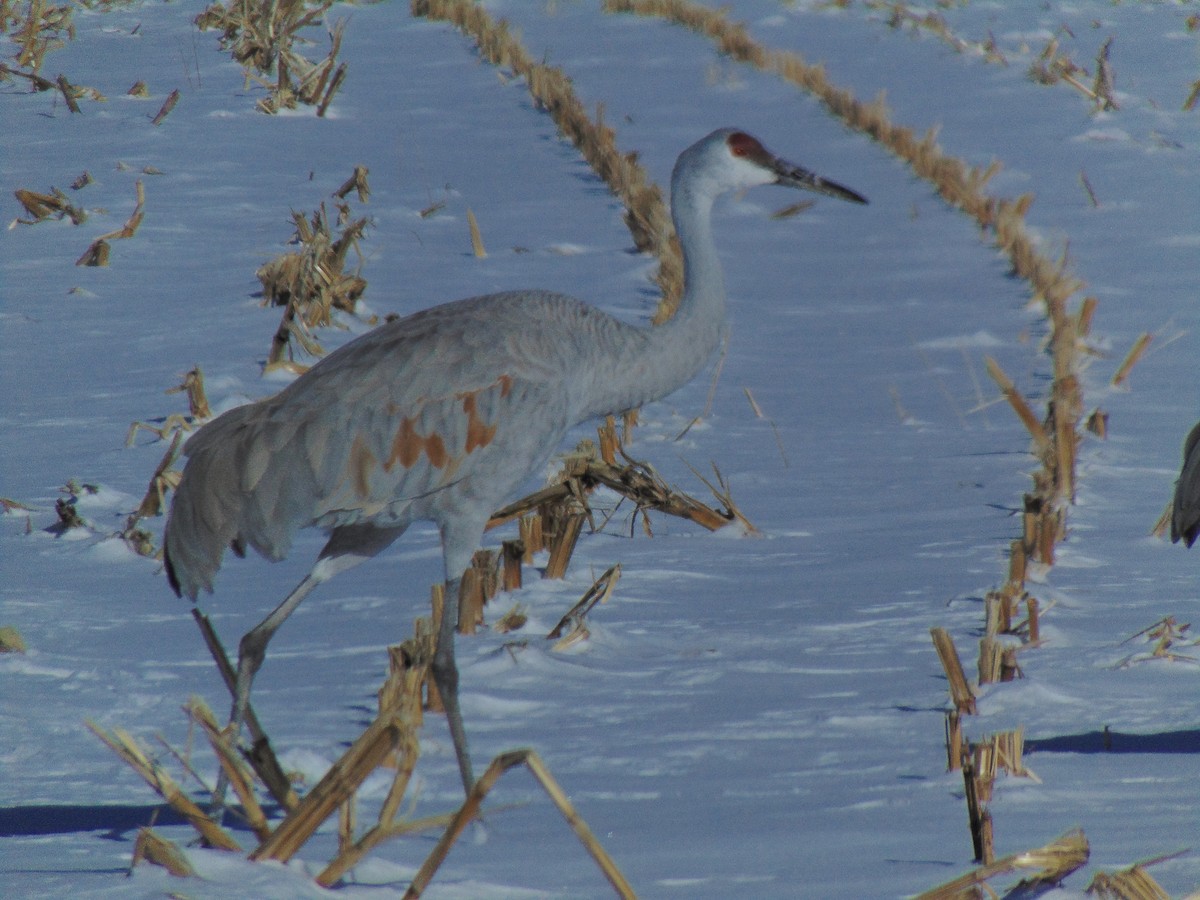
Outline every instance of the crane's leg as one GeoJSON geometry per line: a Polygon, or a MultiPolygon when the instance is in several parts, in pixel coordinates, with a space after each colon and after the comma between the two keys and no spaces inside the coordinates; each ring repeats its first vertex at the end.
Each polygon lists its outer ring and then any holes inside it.
{"type": "MultiPolygon", "coordinates": [[[[266,647],[273,635],[300,603],[323,579],[314,574],[315,568],[297,586],[265,619],[244,635],[239,643],[239,652],[235,681],[231,687],[233,699],[228,730],[230,739],[237,745],[248,707],[252,683],[265,658],[266,647]]],[[[225,796],[228,788],[228,777],[222,768],[210,800],[209,816],[219,821],[223,813],[225,796]]]]}
{"type": "MultiPolygon", "coordinates": [[[[237,740],[244,722],[254,677],[264,661],[267,646],[275,633],[306,597],[317,585],[366,561],[391,544],[404,532],[406,525],[387,528],[366,524],[335,527],[313,568],[297,586],[268,616],[243,636],[239,644],[239,654],[230,720],[233,741],[237,740]]],[[[213,795],[210,813],[220,815],[228,782],[223,771],[213,795]]]]}
{"type": "Polygon", "coordinates": [[[239,654],[233,702],[230,719],[235,738],[240,732],[248,705],[253,679],[264,661],[267,645],[277,630],[312,590],[325,579],[315,575],[315,568],[297,586],[267,617],[243,636],[239,644],[239,654]]]}
{"type": "Polygon", "coordinates": [[[474,785],[474,780],[466,736],[458,700],[458,672],[455,660],[455,632],[458,620],[459,594],[461,586],[461,577],[446,581],[445,599],[432,667],[433,677],[442,700],[457,758],[465,793],[469,795],[474,785]]]}
{"type": "Polygon", "coordinates": [[[310,572],[272,612],[241,639],[239,646],[239,658],[231,719],[236,731],[240,730],[248,704],[252,682],[264,659],[267,645],[278,629],[317,585],[368,560],[390,545],[403,534],[407,526],[378,527],[368,523],[335,527],[310,572]]]}

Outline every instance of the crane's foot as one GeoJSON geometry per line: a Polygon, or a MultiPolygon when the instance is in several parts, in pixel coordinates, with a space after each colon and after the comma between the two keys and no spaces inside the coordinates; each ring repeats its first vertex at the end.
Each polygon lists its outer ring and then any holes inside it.
{"type": "MultiPolygon", "coordinates": [[[[229,722],[224,731],[225,740],[235,749],[246,755],[248,748],[242,746],[243,740],[244,723],[249,705],[249,696],[254,677],[265,658],[265,647],[270,634],[263,635],[261,626],[243,636],[239,646],[239,656],[235,682],[232,690],[233,698],[229,722]]],[[[221,767],[216,785],[210,799],[208,811],[209,818],[219,823],[223,817],[225,809],[225,799],[228,792],[230,781],[225,769],[221,767]]]]}
{"type": "Polygon", "coordinates": [[[218,825],[222,823],[226,809],[225,800],[229,785],[229,780],[223,768],[220,771],[217,783],[212,792],[207,812],[208,818],[218,825]]]}

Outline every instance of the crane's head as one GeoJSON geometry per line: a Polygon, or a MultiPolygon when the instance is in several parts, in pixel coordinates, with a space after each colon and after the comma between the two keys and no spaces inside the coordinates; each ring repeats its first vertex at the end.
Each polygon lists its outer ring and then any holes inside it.
{"type": "Polygon", "coordinates": [[[758,139],[739,129],[725,128],[713,132],[683,152],[676,167],[676,178],[686,171],[708,176],[716,192],[760,185],[775,184],[808,190],[862,204],[869,202],[862,195],[835,182],[827,180],[800,166],[782,159],[769,152],[758,139]]]}

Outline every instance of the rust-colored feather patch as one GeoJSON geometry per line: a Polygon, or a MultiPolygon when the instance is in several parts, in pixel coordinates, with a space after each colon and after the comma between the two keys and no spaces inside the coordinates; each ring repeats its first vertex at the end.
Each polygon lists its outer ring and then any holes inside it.
{"type": "Polygon", "coordinates": [[[376,466],[377,460],[360,434],[354,440],[350,448],[349,465],[349,472],[357,495],[362,499],[366,499],[370,494],[370,483],[369,478],[371,470],[376,466]]]}
{"type": "Polygon", "coordinates": [[[447,465],[449,456],[443,438],[436,431],[426,437],[418,432],[411,418],[405,418],[394,436],[389,455],[384,464],[384,469],[389,472],[398,463],[405,468],[410,468],[417,463],[422,454],[427,456],[431,465],[439,470],[447,465]]]}
{"type": "Polygon", "coordinates": [[[497,428],[496,424],[486,425],[480,420],[477,407],[477,392],[470,392],[457,395],[462,399],[464,412],[468,418],[466,437],[465,452],[469,454],[478,448],[487,446],[494,438],[497,428]]]}

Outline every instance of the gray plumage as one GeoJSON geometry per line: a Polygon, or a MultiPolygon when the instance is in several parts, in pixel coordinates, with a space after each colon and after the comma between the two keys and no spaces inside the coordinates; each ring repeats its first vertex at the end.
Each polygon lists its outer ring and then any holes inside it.
{"type": "Polygon", "coordinates": [[[167,575],[176,592],[194,599],[201,590],[211,590],[227,546],[240,555],[249,546],[272,561],[286,557],[297,529],[313,526],[330,534],[313,570],[277,608],[241,641],[233,722],[242,722],[252,681],[273,633],[315,585],[385,549],[415,520],[430,520],[440,526],[448,601],[432,670],[446,704],[464,786],[469,792],[473,779],[458,707],[453,648],[459,581],[479,543],[489,516],[553,454],[569,427],[595,416],[620,412],[663,397],[691,379],[716,349],[724,323],[725,289],[709,225],[713,200],[724,191],[771,183],[803,188],[862,203],[860,195],[769,154],[757,140],[735,129],[721,129],[681,153],[672,176],[672,212],[684,259],[685,289],[677,313],[667,324],[650,329],[631,326],[570,297],[543,291],[501,293],[444,304],[389,323],[341,347],[276,395],[227,412],[202,428],[185,446],[188,461],[175,496],[164,536],[167,575]]]}
{"type": "Polygon", "coordinates": [[[1176,483],[1172,506],[1171,529],[1171,538],[1174,543],[1183,540],[1189,549],[1200,535],[1200,448],[1200,422],[1190,432],[1186,438],[1183,450],[1183,463],[1180,475],[1176,483]]]}

